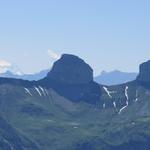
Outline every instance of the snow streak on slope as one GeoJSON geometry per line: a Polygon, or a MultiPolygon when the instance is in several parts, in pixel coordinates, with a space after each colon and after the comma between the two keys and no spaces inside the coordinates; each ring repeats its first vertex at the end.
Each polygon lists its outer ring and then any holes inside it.
{"type": "Polygon", "coordinates": [[[103,88],[110,98],[112,98],[111,93],[106,87],[103,87],[103,88]]]}
{"type": "Polygon", "coordinates": [[[45,97],[46,95],[45,90],[40,86],[39,87],[42,92],[45,97]]]}
{"type": "Polygon", "coordinates": [[[126,86],[125,90],[125,94],[127,101],[129,100],[128,93],[128,88],[130,87],[126,86]]]}
{"type": "Polygon", "coordinates": [[[42,96],[41,92],[40,91],[37,87],[34,87],[36,91],[37,91],[40,96],[42,96]]]}
{"type": "Polygon", "coordinates": [[[104,102],[103,107],[105,110],[106,105],[104,102]]]}
{"type": "Polygon", "coordinates": [[[122,107],[119,111],[119,113],[120,115],[122,111],[127,107],[128,107],[129,103],[128,99],[129,101],[128,91],[129,87],[127,86],[126,85],[125,92],[126,102],[126,106],[122,107]]]}
{"type": "Polygon", "coordinates": [[[28,93],[31,97],[32,95],[29,89],[25,88],[24,88],[26,93],[28,93]]]}
{"type": "Polygon", "coordinates": [[[113,102],[113,105],[115,109],[116,107],[116,102],[113,102]]]}
{"type": "Polygon", "coordinates": [[[139,101],[138,100],[138,90],[136,90],[136,97],[135,102],[139,101]]]}

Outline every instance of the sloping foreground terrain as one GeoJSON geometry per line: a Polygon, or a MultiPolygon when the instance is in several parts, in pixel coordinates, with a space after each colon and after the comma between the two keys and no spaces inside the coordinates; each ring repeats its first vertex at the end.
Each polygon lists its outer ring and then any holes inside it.
{"type": "Polygon", "coordinates": [[[89,65],[76,56],[64,54],[54,65],[52,69],[48,74],[47,77],[39,81],[32,81],[34,82],[14,79],[0,78],[0,150],[150,150],[150,60],[140,66],[140,71],[139,75],[135,81],[120,85],[114,86],[106,86],[97,84],[93,80],[93,71],[89,65]]]}

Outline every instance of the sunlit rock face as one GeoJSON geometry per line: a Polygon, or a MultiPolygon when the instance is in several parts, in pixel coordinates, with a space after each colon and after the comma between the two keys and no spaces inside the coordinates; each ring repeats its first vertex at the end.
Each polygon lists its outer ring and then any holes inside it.
{"type": "Polygon", "coordinates": [[[58,82],[66,84],[86,84],[91,82],[92,80],[93,82],[93,72],[92,68],[81,59],[78,57],[73,55],[65,54],[59,59],[59,60],[55,62],[53,67],[51,71],[49,73],[47,77],[48,78],[57,82],[58,82]]]}
{"type": "Polygon", "coordinates": [[[139,74],[137,78],[138,81],[143,82],[150,82],[150,60],[140,65],[140,70],[139,74]]]}

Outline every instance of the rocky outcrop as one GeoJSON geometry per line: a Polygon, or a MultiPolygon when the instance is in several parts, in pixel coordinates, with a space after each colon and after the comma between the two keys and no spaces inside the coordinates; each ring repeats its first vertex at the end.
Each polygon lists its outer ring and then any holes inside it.
{"type": "Polygon", "coordinates": [[[140,70],[139,74],[137,78],[138,81],[143,82],[150,82],[150,60],[140,65],[140,70]]]}
{"type": "Polygon", "coordinates": [[[40,81],[39,80],[39,84],[42,84],[42,86],[46,86],[47,88],[51,88],[55,90],[57,93],[66,98],[73,101],[74,102],[85,101],[89,103],[95,104],[96,102],[100,100],[100,85],[94,82],[93,79],[93,71],[91,67],[81,59],[79,57],[72,55],[68,54],[64,54],[59,60],[55,62],[53,67],[52,70],[48,73],[47,77],[40,81]]]}
{"type": "Polygon", "coordinates": [[[86,84],[91,82],[92,80],[93,82],[93,72],[92,68],[81,59],[78,57],[73,55],[65,54],[59,59],[59,60],[55,62],[53,67],[51,71],[49,73],[47,77],[48,78],[57,82],[67,84],[86,84]]]}

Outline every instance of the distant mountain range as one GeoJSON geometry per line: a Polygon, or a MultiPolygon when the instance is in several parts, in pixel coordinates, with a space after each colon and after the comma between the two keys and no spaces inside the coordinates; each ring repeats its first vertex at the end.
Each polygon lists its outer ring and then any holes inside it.
{"type": "Polygon", "coordinates": [[[115,85],[124,83],[135,80],[138,74],[139,73],[132,73],[122,72],[118,70],[113,71],[109,72],[104,71],[101,73],[102,74],[96,77],[95,78],[94,80],[98,83],[106,85],[115,85]]]}
{"type": "Polygon", "coordinates": [[[45,77],[46,77],[46,76],[49,71],[50,70],[44,70],[37,73],[33,74],[23,74],[19,75],[11,72],[12,71],[6,71],[5,73],[1,73],[0,76],[0,77],[11,78],[20,79],[32,81],[35,80],[36,81],[41,79],[45,77]]]}
{"type": "MultiPolygon", "coordinates": [[[[138,74],[136,73],[130,73],[122,72],[118,70],[113,71],[109,72],[104,71],[98,76],[93,79],[98,83],[106,85],[115,85],[125,83],[133,80],[136,79],[136,78],[138,74]]],[[[48,74],[49,70],[47,69],[48,70],[44,70],[34,74],[25,74],[19,75],[15,74],[10,71],[4,72],[6,73],[2,73],[1,72],[0,77],[12,78],[21,79],[32,81],[35,80],[35,81],[39,80],[43,78],[48,74]]]]}

